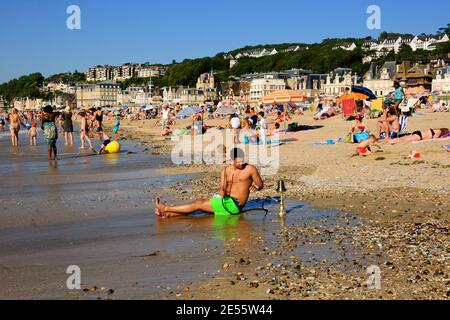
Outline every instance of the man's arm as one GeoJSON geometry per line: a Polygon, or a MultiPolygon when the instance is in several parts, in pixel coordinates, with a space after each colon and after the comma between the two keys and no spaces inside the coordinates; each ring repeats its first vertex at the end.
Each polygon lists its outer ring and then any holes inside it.
{"type": "Polygon", "coordinates": [[[225,177],[226,172],[226,168],[225,167],[222,169],[221,176],[219,190],[219,192],[220,196],[224,197],[226,193],[226,175],[225,177]]]}
{"type": "Polygon", "coordinates": [[[261,191],[264,187],[264,184],[262,179],[257,169],[253,165],[252,170],[252,176],[253,184],[251,188],[250,189],[251,192],[261,191]]]}

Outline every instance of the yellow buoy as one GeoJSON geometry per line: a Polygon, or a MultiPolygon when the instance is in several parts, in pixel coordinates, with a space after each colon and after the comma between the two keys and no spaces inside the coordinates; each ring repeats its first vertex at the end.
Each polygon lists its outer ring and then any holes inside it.
{"type": "Polygon", "coordinates": [[[116,141],[112,141],[106,146],[104,150],[110,154],[119,153],[121,149],[121,147],[120,143],[116,141]]]}

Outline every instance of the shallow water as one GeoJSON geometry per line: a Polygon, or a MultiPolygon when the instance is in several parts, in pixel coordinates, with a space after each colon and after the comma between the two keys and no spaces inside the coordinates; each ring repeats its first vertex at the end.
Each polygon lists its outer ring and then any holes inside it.
{"type": "MultiPolygon", "coordinates": [[[[115,289],[114,298],[156,298],[183,290],[176,286],[183,286],[217,273],[227,255],[238,256],[240,251],[232,250],[225,255],[230,240],[239,238],[243,246],[256,247],[255,238],[262,235],[268,243],[277,243],[280,222],[277,216],[278,204],[273,201],[266,204],[271,213],[265,217],[264,211],[252,211],[240,217],[225,218],[206,216],[185,217],[171,220],[159,220],[154,217],[152,198],[157,194],[164,194],[165,188],[180,179],[189,179],[192,175],[163,176],[157,169],[171,164],[167,156],[153,156],[144,151],[144,147],[122,140],[122,154],[97,156],[87,152],[79,153],[76,147],[65,147],[60,137],[58,144],[61,159],[56,163],[47,161],[46,148],[41,135],[38,148],[25,145],[26,137],[20,136],[22,147],[10,148],[8,135],[1,135],[0,141],[0,274],[3,283],[0,289],[0,298],[65,299],[89,299],[106,298],[106,292],[99,290],[86,292],[78,290],[73,291],[66,289],[66,270],[69,265],[78,265],[81,269],[82,288],[102,287],[115,289]]],[[[338,223],[339,212],[312,209],[299,202],[287,201],[287,207],[291,210],[285,224],[318,224],[325,218],[329,224],[338,223]]],[[[306,262],[324,257],[332,257],[339,253],[333,245],[323,246],[309,244],[297,249],[298,256],[306,262]]],[[[251,201],[246,208],[261,207],[261,202],[251,201]]],[[[174,195],[166,194],[165,199],[171,200],[174,195]]],[[[77,136],[74,144],[80,145],[77,136]]],[[[98,147],[100,141],[95,141],[94,146],[98,147]]]]}

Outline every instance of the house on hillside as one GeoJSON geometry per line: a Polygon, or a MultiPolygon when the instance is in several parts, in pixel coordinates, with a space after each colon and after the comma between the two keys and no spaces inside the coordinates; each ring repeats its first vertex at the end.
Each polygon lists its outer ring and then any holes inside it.
{"type": "Polygon", "coordinates": [[[348,51],[352,51],[356,49],[357,47],[355,43],[353,42],[351,43],[342,43],[337,45],[332,48],[332,50],[342,49],[348,51]]]}

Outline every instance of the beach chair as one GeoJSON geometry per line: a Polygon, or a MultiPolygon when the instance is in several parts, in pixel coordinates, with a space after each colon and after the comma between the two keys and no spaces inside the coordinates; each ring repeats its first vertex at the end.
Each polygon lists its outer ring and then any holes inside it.
{"type": "Polygon", "coordinates": [[[344,119],[347,120],[348,118],[356,115],[355,100],[356,99],[345,99],[347,100],[342,100],[342,114],[344,119]]]}
{"type": "Polygon", "coordinates": [[[372,111],[379,112],[383,112],[383,103],[384,99],[382,97],[371,101],[371,107],[372,111]]]}

